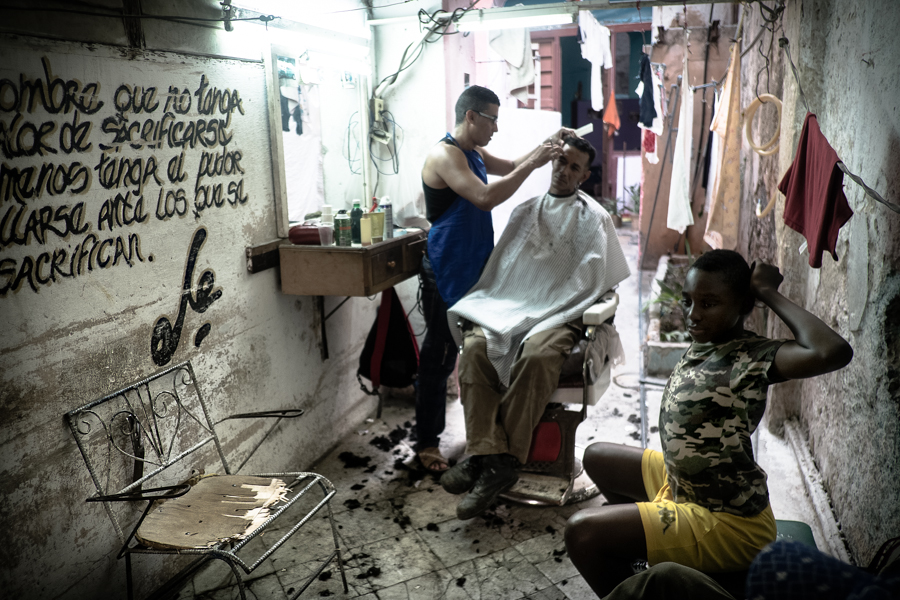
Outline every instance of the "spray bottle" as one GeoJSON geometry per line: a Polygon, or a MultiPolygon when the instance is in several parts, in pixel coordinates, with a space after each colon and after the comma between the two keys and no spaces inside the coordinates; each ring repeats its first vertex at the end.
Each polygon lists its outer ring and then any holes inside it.
{"type": "Polygon", "coordinates": [[[382,207],[385,214],[384,221],[384,239],[389,239],[393,238],[393,228],[392,205],[388,195],[382,198],[380,205],[382,207]]]}

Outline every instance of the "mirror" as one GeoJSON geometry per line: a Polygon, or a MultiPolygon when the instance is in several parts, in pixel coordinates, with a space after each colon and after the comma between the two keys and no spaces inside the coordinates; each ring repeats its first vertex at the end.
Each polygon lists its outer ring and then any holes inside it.
{"type": "Polygon", "coordinates": [[[368,128],[366,101],[368,94],[364,62],[343,59],[310,49],[296,49],[272,44],[267,63],[269,90],[270,130],[277,213],[277,228],[279,237],[286,237],[291,223],[303,221],[306,215],[320,210],[323,204],[331,204],[335,213],[342,208],[350,208],[354,199],[365,200],[363,147],[360,142],[368,128]]]}

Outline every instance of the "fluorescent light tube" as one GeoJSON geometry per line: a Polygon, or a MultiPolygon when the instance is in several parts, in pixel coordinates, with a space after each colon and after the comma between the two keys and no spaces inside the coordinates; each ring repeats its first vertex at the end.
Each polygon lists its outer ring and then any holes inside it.
{"type": "Polygon", "coordinates": [[[514,28],[524,28],[570,24],[574,22],[574,14],[564,12],[563,13],[523,16],[491,18],[486,15],[480,18],[474,15],[470,18],[461,19],[457,24],[458,31],[481,31],[514,28]]]}

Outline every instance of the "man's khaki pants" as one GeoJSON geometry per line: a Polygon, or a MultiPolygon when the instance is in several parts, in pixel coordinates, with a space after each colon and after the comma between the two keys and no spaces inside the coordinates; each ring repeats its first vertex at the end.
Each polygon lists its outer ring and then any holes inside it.
{"type": "Polygon", "coordinates": [[[509,453],[525,464],[530,449],[532,434],[558,384],[562,366],[574,346],[582,338],[583,323],[579,320],[538,333],[526,339],[522,346],[521,353],[512,368],[509,388],[504,390],[496,371],[487,356],[486,340],[482,328],[477,325],[469,325],[463,333],[463,348],[459,364],[459,376],[461,399],[464,408],[468,454],[477,455],[509,453]]]}

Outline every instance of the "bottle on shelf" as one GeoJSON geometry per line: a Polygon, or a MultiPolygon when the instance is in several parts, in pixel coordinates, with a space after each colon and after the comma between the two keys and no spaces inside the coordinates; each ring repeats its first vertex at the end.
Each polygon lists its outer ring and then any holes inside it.
{"type": "Polygon", "coordinates": [[[360,222],[363,212],[360,205],[360,200],[356,199],[353,202],[353,206],[350,213],[351,225],[351,235],[352,243],[359,244],[361,243],[360,222]]]}
{"type": "Polygon", "coordinates": [[[369,213],[362,214],[360,221],[360,228],[361,246],[368,246],[372,244],[372,221],[369,213]]]}
{"type": "Polygon", "coordinates": [[[342,208],[334,218],[334,234],[335,244],[338,246],[349,247],[352,245],[351,238],[351,231],[350,216],[342,208]]]}
{"type": "Polygon", "coordinates": [[[385,215],[384,218],[384,240],[393,238],[393,229],[392,206],[391,202],[388,196],[385,196],[382,200],[380,205],[383,209],[385,215]]]}

